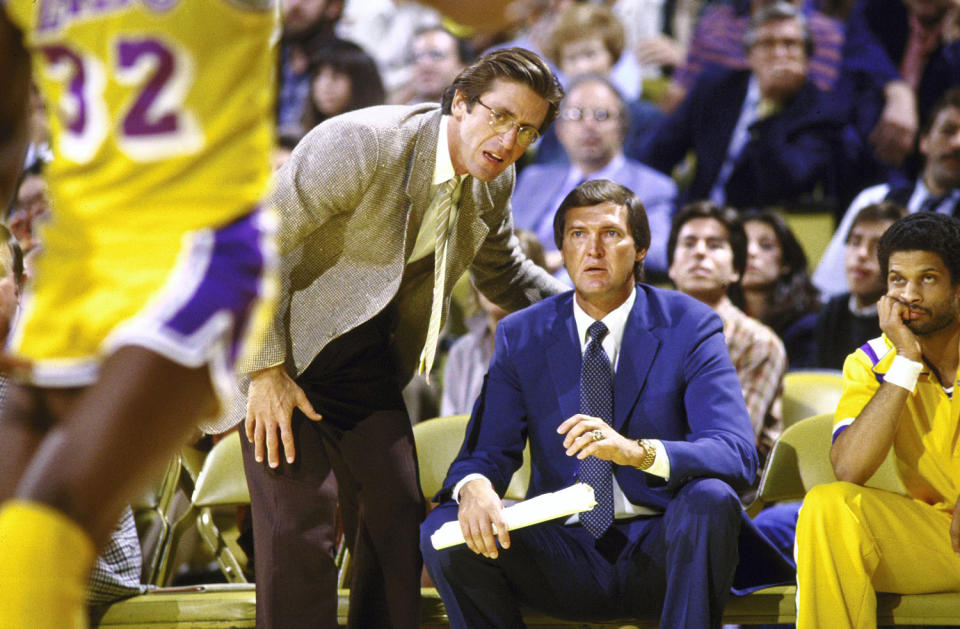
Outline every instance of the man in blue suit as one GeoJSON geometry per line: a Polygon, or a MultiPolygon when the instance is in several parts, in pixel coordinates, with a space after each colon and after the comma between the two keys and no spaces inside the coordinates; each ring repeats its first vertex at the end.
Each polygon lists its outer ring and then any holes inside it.
{"type": "Polygon", "coordinates": [[[425,562],[443,599],[453,627],[522,627],[521,604],[553,616],[588,621],[658,615],[661,627],[718,627],[741,555],[747,553],[761,566],[766,559],[777,574],[738,576],[740,584],[793,579],[789,569],[756,532],[743,513],[735,490],[746,488],[755,477],[757,460],[750,422],[723,339],[721,320],[710,308],[685,295],[639,283],[651,234],[642,204],[631,191],[606,179],[582,183],[565,198],[556,214],[555,235],[576,290],[546,300],[505,318],[497,328],[494,357],[460,451],[437,498],[441,503],[420,528],[425,562]],[[531,475],[527,498],[566,487],[589,474],[602,507],[613,517],[598,527],[593,511],[508,532],[500,498],[520,463],[526,440],[531,448],[531,475]],[[437,551],[429,537],[443,522],[459,519],[467,544],[437,551]],[[598,355],[606,374],[606,411],[591,414],[599,386],[588,365],[596,367],[598,355]],[[606,464],[606,487],[594,471],[606,464]]]}
{"type": "Polygon", "coordinates": [[[646,271],[666,277],[667,267],[666,240],[676,206],[677,186],[670,177],[646,165],[625,156],[623,151],[625,135],[631,123],[630,113],[622,97],[608,78],[594,74],[577,76],[571,83],[559,110],[556,133],[570,163],[532,164],[520,172],[512,199],[513,216],[516,227],[533,231],[544,245],[549,271],[556,272],[563,267],[559,252],[553,245],[553,218],[559,204],[576,185],[588,179],[609,179],[627,187],[638,195],[645,208],[651,228],[652,239],[645,261],[646,271]]]}
{"type": "Polygon", "coordinates": [[[842,114],[808,78],[812,40],[803,14],[791,4],[778,1],[753,15],[745,40],[749,70],[729,71],[715,68],[701,74],[691,93],[642,148],[636,159],[668,174],[693,151],[696,158],[695,176],[688,189],[681,194],[681,204],[707,199],[717,204],[745,208],[788,202],[812,193],[821,181],[833,186],[842,114]]]}

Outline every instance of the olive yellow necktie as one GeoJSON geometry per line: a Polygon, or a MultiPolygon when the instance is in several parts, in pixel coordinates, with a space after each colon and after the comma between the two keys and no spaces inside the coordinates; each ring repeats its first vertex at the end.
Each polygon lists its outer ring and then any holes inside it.
{"type": "Polygon", "coordinates": [[[436,193],[434,201],[437,205],[435,229],[435,243],[434,280],[432,304],[426,339],[420,358],[418,373],[426,375],[428,379],[434,361],[440,330],[444,296],[444,283],[446,271],[446,254],[449,231],[450,214],[453,203],[453,195],[458,183],[457,178],[452,178],[442,184],[436,193]]]}

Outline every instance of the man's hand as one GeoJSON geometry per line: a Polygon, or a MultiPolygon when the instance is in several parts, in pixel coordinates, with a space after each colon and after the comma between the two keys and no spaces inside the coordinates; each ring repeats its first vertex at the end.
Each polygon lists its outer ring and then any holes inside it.
{"type": "Polygon", "coordinates": [[[637,466],[645,453],[635,440],[624,437],[599,418],[581,414],[577,414],[564,421],[557,429],[557,433],[566,435],[563,443],[567,456],[575,456],[581,460],[589,456],[611,461],[619,465],[637,466]],[[597,433],[602,438],[596,439],[597,433]]]}
{"type": "Polygon", "coordinates": [[[886,102],[879,121],[868,137],[874,146],[876,156],[885,164],[896,166],[902,163],[913,147],[913,143],[918,127],[918,116],[916,98],[911,87],[903,81],[893,81],[885,87],[886,102]]]}
{"type": "Polygon", "coordinates": [[[322,416],[315,411],[303,391],[290,377],[281,364],[252,373],[248,390],[247,413],[245,421],[245,432],[248,440],[255,445],[255,460],[263,463],[264,448],[266,447],[269,466],[275,469],[279,464],[279,455],[278,430],[288,464],[295,461],[295,449],[291,423],[293,409],[298,408],[312,421],[322,421],[322,416]]]}
{"type": "Polygon", "coordinates": [[[889,295],[883,295],[878,302],[878,313],[880,327],[894,345],[899,355],[917,362],[922,361],[922,351],[919,341],[915,335],[904,322],[903,317],[909,310],[909,306],[889,295]]]}
{"type": "Polygon", "coordinates": [[[503,505],[488,479],[478,478],[467,483],[460,488],[458,518],[468,548],[476,553],[492,559],[498,558],[498,550],[494,533],[495,529],[501,545],[505,549],[509,548],[510,540],[508,528],[503,518],[503,505]]]}
{"type": "Polygon", "coordinates": [[[686,52],[683,46],[672,38],[664,35],[655,35],[642,40],[635,46],[635,54],[639,63],[644,64],[653,64],[668,67],[677,67],[683,62],[686,52]]]}

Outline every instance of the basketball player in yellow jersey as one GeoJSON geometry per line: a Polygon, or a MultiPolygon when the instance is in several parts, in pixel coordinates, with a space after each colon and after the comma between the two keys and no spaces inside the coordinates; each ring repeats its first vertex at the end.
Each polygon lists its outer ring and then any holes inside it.
{"type": "Polygon", "coordinates": [[[23,158],[27,94],[32,77],[46,100],[54,154],[48,173],[53,217],[42,233],[44,251],[4,362],[21,366],[21,378],[0,421],[0,628],[62,629],[86,626],[85,585],[97,548],[104,543],[128,498],[149,481],[201,421],[216,417],[232,387],[231,369],[264,296],[270,263],[268,222],[259,209],[269,175],[276,20],[275,0],[0,0],[0,203],[8,203],[23,158]]]}

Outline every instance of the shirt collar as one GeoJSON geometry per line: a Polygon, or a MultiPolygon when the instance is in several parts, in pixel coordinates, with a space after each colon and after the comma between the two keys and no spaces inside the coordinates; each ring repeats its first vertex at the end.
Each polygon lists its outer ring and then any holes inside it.
{"type": "Polygon", "coordinates": [[[436,153],[435,166],[433,174],[432,185],[438,185],[456,177],[459,183],[466,175],[456,175],[449,150],[448,131],[448,127],[451,116],[447,115],[441,116],[436,153]]]}
{"type": "Polygon", "coordinates": [[[571,164],[570,170],[568,174],[568,182],[571,182],[571,190],[577,182],[586,180],[607,179],[614,179],[613,174],[623,166],[625,159],[622,152],[618,151],[608,164],[602,168],[588,175],[584,174],[577,166],[571,164]]]}
{"type": "Polygon", "coordinates": [[[848,307],[851,314],[860,317],[878,317],[878,304],[876,303],[868,304],[862,308],[857,305],[857,300],[855,295],[851,294],[848,301],[848,307]]]}
{"type": "MultiPolygon", "coordinates": [[[[914,189],[913,193],[908,201],[908,207],[911,212],[917,212],[929,198],[935,197],[926,185],[922,174],[917,180],[917,184],[914,189]]],[[[952,201],[956,199],[960,196],[960,188],[956,188],[951,190],[943,196],[941,203],[934,209],[938,211],[943,207],[943,203],[948,200],[952,201]]]]}
{"type": "MultiPolygon", "coordinates": [[[[612,339],[614,353],[610,355],[611,361],[616,362],[616,357],[619,351],[628,317],[636,299],[636,287],[623,303],[605,316],[600,320],[607,326],[609,333],[603,340],[612,339]]],[[[574,316],[581,348],[581,352],[585,350],[588,340],[587,329],[596,321],[580,307],[574,294],[573,302],[574,316]]]]}

